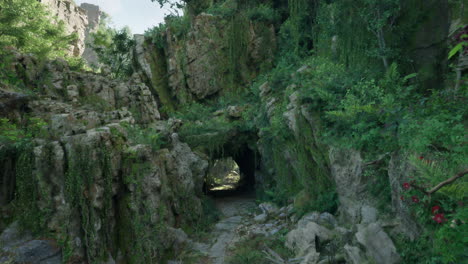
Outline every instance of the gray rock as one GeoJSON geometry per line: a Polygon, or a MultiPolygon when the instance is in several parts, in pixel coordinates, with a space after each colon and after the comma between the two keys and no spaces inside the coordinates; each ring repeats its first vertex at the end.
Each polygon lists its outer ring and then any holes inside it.
{"type": "Polygon", "coordinates": [[[303,216],[298,222],[298,227],[300,227],[304,228],[308,223],[313,222],[318,222],[320,215],[320,213],[318,212],[312,212],[303,216]]]}
{"type": "Polygon", "coordinates": [[[64,22],[66,34],[77,33],[78,39],[73,43],[69,49],[69,55],[73,56],[78,57],[82,55],[85,49],[85,33],[88,26],[88,18],[84,10],[78,7],[73,1],[63,0],[41,0],[41,2],[48,7],[51,12],[51,16],[57,16],[59,20],[65,21],[64,22]]]}
{"type": "Polygon", "coordinates": [[[396,232],[405,234],[405,235],[414,240],[420,234],[421,230],[416,221],[412,218],[410,209],[407,204],[399,198],[403,195],[404,191],[402,187],[403,183],[407,181],[417,173],[414,165],[409,161],[409,157],[400,153],[394,153],[391,157],[388,168],[388,172],[389,180],[392,192],[392,207],[401,223],[396,229],[396,232]]]}
{"type": "Polygon", "coordinates": [[[348,244],[347,243],[344,247],[344,251],[346,255],[346,261],[351,264],[363,264],[368,263],[368,262],[364,256],[363,252],[357,247],[351,246],[348,244]]]}
{"type": "Polygon", "coordinates": [[[316,252],[316,237],[322,242],[328,241],[332,238],[333,234],[331,231],[326,228],[319,225],[314,222],[310,222],[303,226],[299,226],[295,229],[289,232],[286,237],[286,241],[285,245],[290,249],[296,252],[297,256],[304,256],[310,253],[316,252]]]}
{"type": "Polygon", "coordinates": [[[44,264],[61,264],[61,250],[57,246],[52,244],[51,241],[39,240],[31,240],[9,251],[10,253],[14,255],[14,261],[21,263],[44,264]]]}
{"type": "Polygon", "coordinates": [[[262,223],[266,222],[266,221],[268,218],[267,214],[263,213],[261,214],[260,214],[254,217],[254,221],[257,223],[262,223]]]}
{"type": "Polygon", "coordinates": [[[322,225],[326,225],[328,226],[335,227],[337,224],[337,222],[334,216],[327,212],[321,213],[318,219],[318,223],[322,225]]]}
{"type": "Polygon", "coordinates": [[[32,235],[28,232],[21,232],[20,229],[19,224],[18,222],[14,222],[4,230],[0,236],[0,247],[4,250],[8,250],[16,246],[24,243],[28,241],[32,240],[32,235]]]}
{"type": "Polygon", "coordinates": [[[222,220],[215,225],[215,229],[219,230],[223,231],[222,230],[228,231],[238,226],[238,224],[242,222],[242,216],[234,216],[222,220]]]}
{"type": "Polygon", "coordinates": [[[270,215],[274,214],[278,212],[278,207],[272,203],[267,202],[259,205],[259,207],[262,211],[265,214],[270,215]]]}
{"type": "Polygon", "coordinates": [[[363,162],[360,153],[356,151],[331,148],[329,151],[329,156],[331,167],[331,173],[336,185],[336,190],[339,198],[340,206],[339,208],[340,216],[344,222],[359,223],[361,212],[361,207],[367,203],[365,192],[366,181],[363,176],[363,162]]]}
{"type": "Polygon", "coordinates": [[[366,206],[361,207],[361,223],[366,224],[372,223],[377,221],[378,210],[373,207],[365,205],[366,206]]]}
{"type": "MultiPolygon", "coordinates": [[[[95,33],[98,30],[101,19],[102,13],[99,6],[87,3],[81,3],[80,8],[85,9],[88,20],[88,25],[85,32],[85,43],[92,43],[94,39],[93,38],[91,33],[95,33]]],[[[90,45],[86,45],[82,57],[87,61],[88,65],[93,66],[99,66],[99,62],[97,54],[94,50],[90,45]]]]}
{"type": "Polygon", "coordinates": [[[320,257],[320,253],[316,252],[308,252],[307,255],[305,255],[304,259],[299,263],[301,264],[317,264],[319,261],[320,257]]]}
{"type": "Polygon", "coordinates": [[[358,242],[366,248],[367,255],[373,258],[377,262],[375,263],[390,264],[398,263],[401,261],[400,257],[397,252],[396,248],[393,242],[384,230],[376,223],[372,223],[367,226],[362,225],[358,225],[358,231],[355,235],[358,242]]]}

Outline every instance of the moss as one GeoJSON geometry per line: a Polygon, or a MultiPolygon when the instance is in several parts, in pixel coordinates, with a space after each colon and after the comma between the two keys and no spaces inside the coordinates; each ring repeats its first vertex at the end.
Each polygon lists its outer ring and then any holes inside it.
{"type": "Polygon", "coordinates": [[[143,182],[143,177],[149,173],[150,168],[150,164],[139,159],[135,153],[127,153],[127,156],[123,162],[124,174],[123,183],[134,190],[126,193],[118,200],[118,219],[117,224],[118,234],[118,247],[123,253],[128,264],[150,263],[156,263],[161,260],[165,249],[164,243],[165,239],[165,218],[167,213],[167,209],[162,203],[158,207],[157,212],[150,211],[153,205],[149,205],[143,196],[142,188],[143,182]],[[156,215],[157,219],[153,219],[156,215]]]}
{"type": "Polygon", "coordinates": [[[163,48],[156,45],[153,46],[147,42],[145,42],[145,46],[151,50],[149,59],[150,63],[151,73],[151,87],[154,89],[153,94],[157,94],[156,95],[164,106],[171,111],[175,109],[175,103],[172,97],[168,78],[166,57],[163,48]]]}
{"type": "Polygon", "coordinates": [[[35,233],[40,233],[44,231],[46,221],[44,212],[42,212],[38,206],[38,201],[40,198],[40,192],[37,179],[33,173],[34,155],[32,146],[29,146],[20,154],[16,165],[16,195],[14,203],[15,212],[22,227],[35,233]]]}
{"type": "Polygon", "coordinates": [[[94,263],[108,258],[108,250],[115,248],[111,225],[104,225],[99,230],[94,223],[112,223],[111,212],[113,206],[112,197],[112,174],[109,154],[108,150],[105,146],[95,149],[96,153],[86,149],[79,145],[75,145],[69,154],[70,165],[66,174],[65,185],[65,199],[70,203],[72,210],[79,211],[81,228],[83,231],[83,241],[86,251],[86,257],[89,262],[94,263]],[[103,203],[103,208],[97,211],[92,204],[90,195],[94,184],[97,184],[104,188],[103,203]],[[104,182],[96,182],[96,177],[101,178],[104,182]]]}
{"type": "Polygon", "coordinates": [[[335,187],[329,171],[329,161],[327,155],[327,149],[324,145],[317,141],[318,135],[314,135],[315,131],[320,131],[320,126],[318,122],[314,129],[301,114],[297,114],[296,118],[298,130],[295,136],[285,123],[283,115],[286,106],[285,102],[288,97],[286,96],[282,104],[277,106],[269,124],[264,130],[265,133],[261,139],[262,146],[266,148],[264,152],[264,159],[268,167],[274,168],[274,174],[271,180],[273,186],[270,190],[266,190],[266,197],[281,204],[285,204],[290,199],[295,197],[297,201],[297,207],[295,208],[300,214],[313,210],[334,212],[337,209],[335,187]]]}

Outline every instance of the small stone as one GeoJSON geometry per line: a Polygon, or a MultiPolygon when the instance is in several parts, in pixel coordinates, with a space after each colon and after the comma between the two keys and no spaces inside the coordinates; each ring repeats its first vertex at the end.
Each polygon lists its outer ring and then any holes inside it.
{"type": "Polygon", "coordinates": [[[280,214],[279,213],[278,218],[283,219],[287,218],[288,214],[284,212],[280,214]]]}
{"type": "Polygon", "coordinates": [[[257,223],[264,223],[267,219],[268,218],[267,214],[263,213],[262,214],[255,216],[254,221],[257,223]]]}
{"type": "Polygon", "coordinates": [[[278,207],[275,205],[271,203],[266,202],[259,205],[259,207],[262,211],[265,214],[270,215],[276,213],[278,211],[278,207]]]}
{"type": "Polygon", "coordinates": [[[227,108],[227,112],[230,117],[235,118],[240,118],[242,115],[242,108],[238,106],[230,106],[227,108]]]}

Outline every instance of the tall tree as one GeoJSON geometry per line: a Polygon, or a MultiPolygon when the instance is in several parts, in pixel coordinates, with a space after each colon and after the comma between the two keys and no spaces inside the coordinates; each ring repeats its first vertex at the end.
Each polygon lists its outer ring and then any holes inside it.
{"type": "Polygon", "coordinates": [[[4,50],[5,47],[11,46],[17,48],[20,52],[31,53],[40,56],[51,57],[64,56],[70,43],[76,38],[76,34],[68,35],[65,34],[64,25],[63,21],[59,21],[50,15],[44,6],[36,0],[2,0],[0,3],[0,50],[4,50]]]}

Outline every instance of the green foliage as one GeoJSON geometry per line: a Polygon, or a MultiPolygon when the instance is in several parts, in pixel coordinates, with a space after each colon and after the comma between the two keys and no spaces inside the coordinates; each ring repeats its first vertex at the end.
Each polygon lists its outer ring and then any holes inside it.
{"type": "Polygon", "coordinates": [[[451,263],[457,263],[467,259],[468,258],[468,254],[466,251],[466,246],[468,242],[466,235],[468,232],[468,225],[464,222],[468,217],[468,209],[466,206],[456,211],[451,217],[454,221],[450,224],[446,224],[441,228],[436,231],[434,239],[434,255],[439,256],[444,264],[451,263]]]}
{"type": "Polygon", "coordinates": [[[132,63],[132,55],[131,55],[135,42],[128,27],[118,30],[103,25],[102,24],[98,32],[92,34],[93,40],[92,47],[97,54],[100,62],[110,68],[111,74],[114,78],[125,78],[131,76],[133,72],[132,63]]]}
{"type": "Polygon", "coordinates": [[[188,32],[191,26],[189,17],[185,15],[183,16],[179,16],[172,15],[165,17],[166,25],[166,26],[171,33],[178,39],[184,39],[188,32]]]}
{"type": "Polygon", "coordinates": [[[268,238],[261,236],[257,236],[247,240],[241,241],[237,244],[231,255],[227,261],[227,263],[232,264],[267,264],[272,262],[266,258],[266,254],[263,252],[266,248],[270,248],[278,254],[284,259],[288,259],[293,257],[293,252],[284,246],[285,242],[285,236],[288,230],[282,230],[276,234],[272,237],[268,238]]]}
{"type": "Polygon", "coordinates": [[[26,230],[30,230],[35,233],[43,232],[47,222],[46,213],[40,210],[38,207],[37,201],[41,195],[37,180],[34,176],[33,172],[34,156],[32,146],[23,149],[18,159],[16,169],[16,193],[14,203],[16,217],[21,225],[26,230]]]}
{"type": "Polygon", "coordinates": [[[399,50],[394,47],[396,41],[402,38],[402,30],[398,31],[395,21],[400,13],[401,0],[387,0],[383,1],[371,0],[360,0],[358,1],[343,1],[323,2],[318,6],[317,17],[317,28],[314,38],[317,48],[318,53],[331,56],[348,67],[357,68],[364,70],[371,65],[377,70],[386,69],[390,66],[392,59],[396,59],[399,50]]]}
{"type": "Polygon", "coordinates": [[[76,38],[76,35],[67,36],[64,31],[64,22],[52,18],[41,3],[35,0],[4,0],[0,2],[0,10],[3,10],[0,14],[0,50],[4,51],[9,46],[13,47],[24,53],[32,53],[41,57],[53,57],[64,56],[70,43],[76,38]]]}
{"type": "Polygon", "coordinates": [[[230,84],[230,91],[240,91],[242,86],[238,87],[240,85],[242,85],[244,80],[246,80],[246,76],[242,75],[245,73],[246,69],[243,68],[246,63],[248,55],[248,34],[249,22],[243,13],[240,13],[230,18],[229,25],[227,31],[226,45],[228,49],[228,55],[227,53],[228,63],[228,67],[229,75],[226,77],[229,78],[230,84]]]}
{"type": "Polygon", "coordinates": [[[19,148],[30,143],[33,138],[45,137],[47,134],[46,128],[47,124],[45,121],[40,118],[34,117],[28,117],[23,123],[17,124],[13,122],[6,118],[0,118],[0,144],[3,145],[17,146],[19,148]]]}
{"type": "Polygon", "coordinates": [[[101,260],[106,259],[108,255],[107,249],[113,242],[112,234],[110,225],[100,229],[92,224],[97,222],[106,223],[111,222],[112,192],[112,174],[109,154],[107,148],[103,146],[94,150],[83,149],[81,145],[75,145],[71,150],[69,154],[70,165],[65,177],[65,198],[73,210],[80,212],[80,220],[81,228],[84,232],[84,243],[86,250],[86,257],[88,261],[92,263],[101,260]],[[103,198],[103,208],[100,210],[96,210],[91,201],[89,194],[92,189],[96,179],[93,177],[100,177],[103,181],[100,185],[104,187],[103,198]],[[99,236],[99,241],[95,240],[99,236]]]}
{"type": "Polygon", "coordinates": [[[203,196],[201,199],[201,203],[203,212],[203,216],[197,219],[193,222],[187,224],[182,227],[185,232],[192,237],[198,239],[202,240],[208,238],[209,233],[214,224],[221,218],[221,214],[216,207],[215,203],[211,198],[207,196],[203,196]]]}
{"type": "Polygon", "coordinates": [[[365,178],[366,186],[367,190],[374,200],[377,201],[377,208],[380,212],[387,213],[391,212],[392,194],[390,183],[388,178],[387,164],[382,163],[386,165],[376,166],[369,166],[364,169],[363,175],[365,178]]]}
{"type": "Polygon", "coordinates": [[[433,248],[433,244],[429,236],[426,234],[417,239],[412,241],[402,236],[397,237],[395,240],[398,251],[402,259],[404,264],[431,264],[440,263],[440,257],[430,254],[433,248]]]}
{"type": "Polygon", "coordinates": [[[167,30],[167,25],[162,23],[159,24],[159,25],[145,31],[145,36],[146,38],[151,40],[151,44],[152,42],[158,49],[162,49],[166,47],[166,36],[165,34],[167,30]]]}
{"type": "Polygon", "coordinates": [[[279,15],[277,11],[273,8],[270,6],[265,4],[261,4],[247,11],[247,16],[250,20],[254,21],[258,21],[272,24],[278,21],[279,19],[279,15]]]}
{"type": "Polygon", "coordinates": [[[82,105],[90,107],[95,110],[102,112],[108,111],[112,110],[112,107],[108,101],[97,95],[90,95],[88,96],[83,96],[79,97],[79,103],[82,105]]]}
{"type": "Polygon", "coordinates": [[[216,3],[206,10],[206,13],[226,18],[229,18],[235,15],[237,10],[238,4],[237,6],[237,1],[221,1],[217,3],[216,3]]]}
{"type": "Polygon", "coordinates": [[[153,151],[159,150],[163,146],[167,144],[167,143],[160,133],[151,127],[144,128],[137,125],[132,125],[124,123],[122,125],[126,128],[127,136],[130,143],[134,145],[142,144],[147,145],[151,147],[153,151]]]}
{"type": "MultiPolygon", "coordinates": [[[[435,264],[462,263],[468,256],[465,249],[467,242],[465,234],[468,230],[467,224],[462,222],[468,215],[468,210],[466,206],[460,208],[453,214],[448,216],[454,221],[447,222],[442,224],[430,223],[425,224],[425,232],[418,238],[412,241],[402,236],[397,237],[395,242],[404,263],[413,264],[435,264]]],[[[427,212],[423,215],[427,218],[427,212]]]]}
{"type": "Polygon", "coordinates": [[[164,220],[168,209],[162,204],[160,205],[155,213],[149,208],[152,208],[144,198],[142,189],[144,183],[143,178],[150,173],[151,167],[146,161],[140,159],[137,153],[128,153],[127,157],[123,160],[125,171],[124,184],[132,187],[135,191],[131,193],[126,193],[119,204],[119,211],[122,213],[118,223],[119,227],[118,241],[120,250],[124,253],[127,262],[131,264],[146,263],[152,263],[157,262],[162,257],[160,253],[164,250],[163,242],[165,238],[165,224],[164,220]]]}
{"type": "Polygon", "coordinates": [[[313,45],[313,26],[315,23],[315,14],[316,10],[315,5],[316,5],[315,1],[301,0],[288,0],[289,17],[281,26],[279,35],[281,42],[281,48],[283,53],[287,53],[291,52],[297,56],[302,56],[309,53],[313,45]]]}

